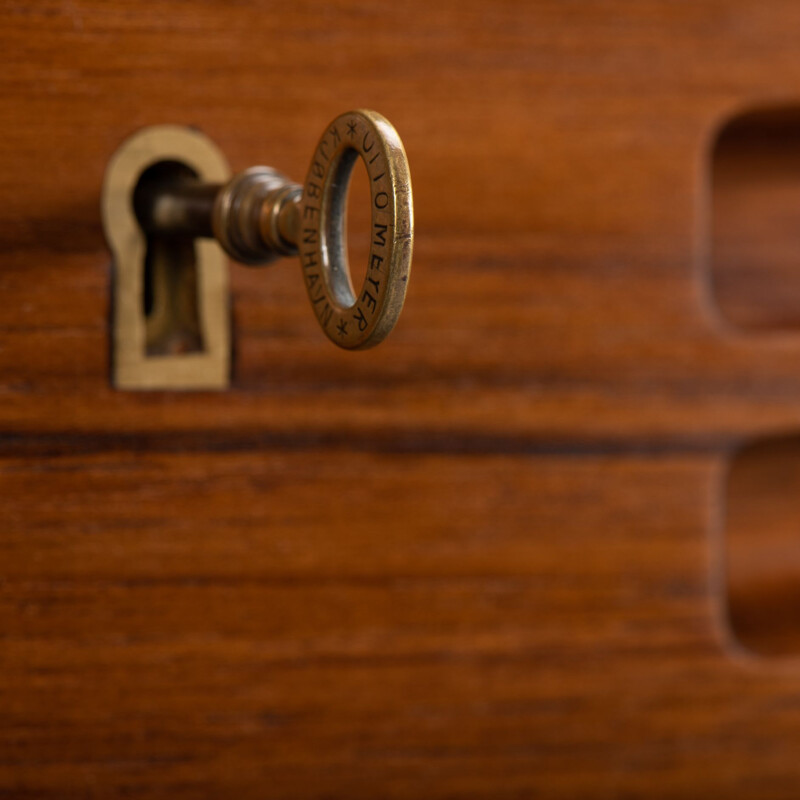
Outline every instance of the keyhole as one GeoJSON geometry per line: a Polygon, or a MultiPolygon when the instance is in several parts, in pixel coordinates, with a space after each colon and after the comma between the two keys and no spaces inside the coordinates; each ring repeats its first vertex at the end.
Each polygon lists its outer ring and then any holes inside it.
{"type": "MultiPolygon", "coordinates": [[[[149,234],[147,238],[145,261],[143,267],[142,311],[145,319],[146,351],[147,356],[174,355],[205,351],[199,313],[196,255],[194,241],[189,238],[149,234]]],[[[139,209],[146,205],[146,199],[155,188],[180,182],[196,180],[196,175],[191,169],[177,162],[165,161],[153,165],[142,173],[134,193],[134,208],[139,209]]]]}

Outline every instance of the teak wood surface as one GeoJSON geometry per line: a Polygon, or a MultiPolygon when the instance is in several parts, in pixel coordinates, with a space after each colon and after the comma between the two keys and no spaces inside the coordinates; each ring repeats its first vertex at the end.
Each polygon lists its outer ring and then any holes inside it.
{"type": "Polygon", "coordinates": [[[800,308],[736,261],[748,241],[773,288],[791,280],[797,254],[784,216],[799,174],[771,162],[770,135],[748,129],[714,141],[738,113],[800,107],[800,3],[770,1],[289,3],[8,1],[0,12],[0,797],[340,798],[707,797],[797,798],[800,787],[800,635],[780,615],[799,606],[800,556],[790,538],[796,505],[768,502],[776,480],[800,458],[795,436],[800,429],[800,308]],[[394,334],[374,352],[339,353],[318,332],[294,261],[263,270],[231,269],[234,359],[231,390],[217,393],[120,392],[110,387],[110,257],[100,225],[99,191],[106,162],[119,144],[141,126],[166,122],[197,126],[215,140],[236,170],[264,162],[300,180],[323,125],[343,110],[374,107],[396,125],[408,152],[415,196],[416,244],[407,307],[394,334]],[[784,540],[782,558],[758,559],[764,514],[784,540]],[[742,635],[731,629],[726,592],[742,635]]]}

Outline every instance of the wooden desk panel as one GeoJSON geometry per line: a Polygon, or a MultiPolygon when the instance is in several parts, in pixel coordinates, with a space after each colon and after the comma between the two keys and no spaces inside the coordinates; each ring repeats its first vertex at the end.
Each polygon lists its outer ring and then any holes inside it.
{"type": "MultiPolygon", "coordinates": [[[[723,593],[725,473],[734,446],[760,436],[795,432],[800,424],[800,336],[790,330],[757,337],[723,324],[710,292],[711,147],[722,122],[743,108],[795,104],[800,96],[799,9],[794,2],[485,3],[323,4],[66,2],[6,3],[0,11],[0,217],[0,519],[0,793],[12,797],[620,797],[795,797],[800,677],[796,659],[758,659],[741,650],[727,631],[723,593]],[[198,125],[218,143],[236,169],[263,161],[300,178],[321,126],[342,109],[376,107],[397,125],[410,156],[418,236],[407,310],[389,342],[371,353],[338,353],[318,334],[294,263],[261,272],[232,270],[235,357],[230,392],[123,394],[109,388],[109,258],[99,223],[99,188],[107,159],[124,138],[143,125],[165,122],[198,125]]],[[[765,464],[736,486],[755,492],[773,465],[765,464]]]]}
{"type": "MultiPolygon", "coordinates": [[[[0,465],[8,527],[0,545],[4,574],[0,605],[4,643],[0,787],[11,794],[83,787],[89,774],[111,793],[135,792],[296,797],[308,795],[387,796],[515,795],[547,787],[554,795],[582,794],[620,783],[640,788],[659,775],[659,792],[714,791],[723,776],[739,776],[752,744],[751,730],[730,724],[763,701],[763,692],[797,703],[800,679],[770,671],[769,687],[748,674],[747,663],[728,654],[716,590],[719,558],[707,543],[708,507],[716,505],[720,462],[713,456],[460,455],[318,448],[191,448],[172,454],[149,442],[144,450],[8,457],[0,465]]],[[[797,729],[793,714],[784,712],[770,736],[788,752],[797,729]]]]}

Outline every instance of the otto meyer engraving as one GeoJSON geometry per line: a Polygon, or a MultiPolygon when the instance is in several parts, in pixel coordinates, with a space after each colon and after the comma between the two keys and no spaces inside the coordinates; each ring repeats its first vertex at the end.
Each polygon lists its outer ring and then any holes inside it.
{"type": "Polygon", "coordinates": [[[392,329],[402,308],[410,270],[413,236],[412,196],[407,162],[401,142],[391,123],[373,111],[359,110],[342,114],[330,124],[317,145],[303,189],[299,225],[298,248],[307,291],[318,321],[328,337],[338,345],[350,349],[364,349],[378,344],[392,329]],[[370,182],[372,238],[365,279],[358,291],[352,286],[343,233],[347,190],[352,169],[358,156],[364,161],[370,182]]]}

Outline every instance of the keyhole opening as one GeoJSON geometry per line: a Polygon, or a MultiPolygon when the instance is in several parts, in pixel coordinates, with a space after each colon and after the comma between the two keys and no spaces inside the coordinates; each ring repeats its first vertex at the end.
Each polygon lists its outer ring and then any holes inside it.
{"type": "MultiPolygon", "coordinates": [[[[188,237],[146,233],[146,250],[143,267],[142,311],[145,321],[146,354],[150,356],[186,354],[205,351],[200,318],[197,265],[194,240],[188,237]]],[[[155,163],[141,174],[134,193],[134,207],[140,220],[144,208],[148,207],[154,194],[161,188],[178,183],[197,180],[197,175],[186,165],[171,160],[155,163]]]]}

